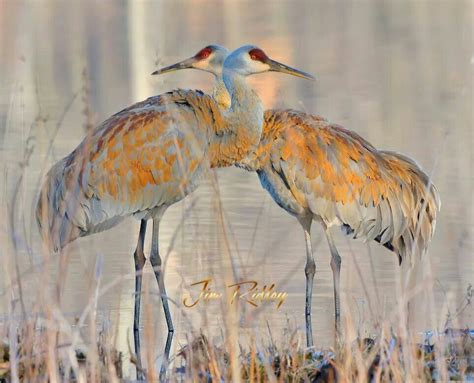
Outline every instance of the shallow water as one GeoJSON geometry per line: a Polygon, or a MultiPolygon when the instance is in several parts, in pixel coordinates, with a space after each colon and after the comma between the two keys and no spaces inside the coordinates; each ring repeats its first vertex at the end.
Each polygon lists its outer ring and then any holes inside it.
{"type": "MultiPolygon", "coordinates": [[[[0,310],[1,317],[10,315],[10,279],[14,277],[12,230],[14,226],[18,249],[16,258],[24,275],[24,290],[27,301],[35,300],[38,283],[28,268],[40,258],[39,238],[34,225],[30,226],[31,206],[42,171],[74,149],[84,135],[86,103],[91,107],[89,120],[98,123],[131,103],[177,87],[211,90],[211,76],[189,70],[153,79],[149,74],[158,66],[171,63],[191,55],[208,43],[217,43],[233,48],[249,42],[261,46],[274,58],[317,75],[315,84],[277,74],[256,75],[251,81],[267,107],[289,107],[319,114],[362,135],[377,147],[402,152],[417,160],[432,177],[443,201],[436,232],[427,257],[436,281],[423,289],[433,292],[436,323],[443,323],[447,307],[454,312],[474,274],[471,150],[472,138],[472,9],[469,1],[411,2],[309,2],[301,1],[257,2],[177,1],[114,3],[46,2],[28,3],[5,1],[0,3],[0,154],[4,182],[0,192],[0,228],[2,272],[0,310]],[[24,151],[30,144],[35,147],[24,173],[24,186],[17,197],[24,208],[15,211],[15,225],[8,219],[24,151]],[[52,155],[46,156],[47,146],[66,107],[76,95],[55,136],[52,155]],[[32,236],[33,256],[26,252],[22,223],[32,236]],[[47,121],[29,131],[37,115],[47,116],[47,121]]],[[[233,273],[288,292],[290,296],[278,311],[273,304],[264,305],[260,311],[248,306],[241,328],[256,328],[265,333],[267,319],[273,334],[281,333],[289,320],[304,329],[304,238],[297,221],[279,208],[263,190],[255,174],[232,168],[216,171],[230,252],[226,249],[213,182],[206,181],[199,190],[167,211],[160,228],[161,252],[166,258],[166,283],[170,297],[180,303],[192,283],[212,276],[216,282],[232,280],[233,273]]],[[[139,225],[131,218],[118,227],[101,234],[79,240],[70,246],[70,261],[63,295],[63,309],[70,319],[82,312],[90,295],[90,279],[97,257],[104,259],[100,286],[120,280],[98,300],[100,316],[119,324],[119,348],[127,353],[127,339],[131,339],[133,304],[133,254],[139,225]]],[[[396,257],[380,246],[352,241],[335,232],[337,243],[342,259],[343,316],[352,318],[363,335],[373,332],[371,310],[385,318],[393,318],[398,267],[396,257]]],[[[333,314],[332,285],[329,251],[319,226],[313,225],[313,244],[317,261],[313,303],[313,322],[316,343],[323,347],[332,345],[333,314]]],[[[212,302],[197,309],[172,308],[179,341],[185,330],[204,328],[207,319],[212,333],[220,337],[221,304],[212,302]]],[[[432,328],[428,302],[421,302],[417,322],[418,329],[432,328]]],[[[473,309],[465,311],[456,325],[474,326],[473,309]]],[[[157,303],[152,318],[164,329],[164,319],[157,303]]],[[[156,291],[153,279],[147,278],[152,293],[156,291]]]]}

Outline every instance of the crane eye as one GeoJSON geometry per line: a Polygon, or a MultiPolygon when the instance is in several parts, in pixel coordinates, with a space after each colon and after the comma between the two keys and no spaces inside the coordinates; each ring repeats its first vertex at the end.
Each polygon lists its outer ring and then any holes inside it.
{"type": "Polygon", "coordinates": [[[208,58],[212,52],[212,48],[208,47],[207,47],[205,48],[204,48],[195,55],[196,59],[201,60],[208,58]]]}
{"type": "Polygon", "coordinates": [[[265,63],[268,61],[268,57],[262,50],[258,48],[255,48],[251,50],[250,49],[249,54],[251,59],[255,61],[259,61],[263,63],[265,63]]]}

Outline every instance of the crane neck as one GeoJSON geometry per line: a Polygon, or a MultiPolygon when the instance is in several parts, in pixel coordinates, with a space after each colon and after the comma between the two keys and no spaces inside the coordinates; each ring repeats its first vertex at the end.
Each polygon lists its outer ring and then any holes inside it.
{"type": "Polygon", "coordinates": [[[214,94],[218,103],[225,106],[223,113],[225,117],[226,122],[220,129],[216,129],[211,144],[211,166],[217,166],[221,167],[237,164],[245,160],[247,156],[255,151],[258,146],[262,132],[263,120],[263,106],[257,94],[247,85],[245,76],[230,70],[224,70],[221,79],[216,82],[214,89],[214,94]]]}
{"type": "Polygon", "coordinates": [[[258,115],[261,121],[263,118],[263,107],[260,99],[254,91],[248,86],[245,76],[236,72],[224,69],[222,76],[222,79],[226,90],[230,96],[231,104],[229,109],[234,113],[244,116],[254,117],[258,115]]]}
{"type": "Polygon", "coordinates": [[[222,76],[215,75],[215,82],[213,90],[213,97],[217,102],[221,108],[225,110],[230,108],[231,104],[231,97],[226,87],[222,78],[222,76]]]}
{"type": "Polygon", "coordinates": [[[249,87],[244,76],[237,74],[229,74],[225,72],[223,74],[223,81],[226,89],[229,94],[231,104],[228,110],[231,120],[238,124],[239,127],[252,133],[256,136],[257,144],[261,135],[263,123],[263,106],[261,101],[257,94],[249,87]]]}

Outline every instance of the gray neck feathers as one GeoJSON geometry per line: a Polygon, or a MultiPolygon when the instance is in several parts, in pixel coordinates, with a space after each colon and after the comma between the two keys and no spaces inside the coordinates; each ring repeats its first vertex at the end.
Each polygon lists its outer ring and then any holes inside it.
{"type": "MultiPolygon", "coordinates": [[[[230,71],[224,70],[222,77],[225,87],[230,99],[230,106],[225,113],[228,118],[229,128],[233,131],[237,131],[244,128],[255,143],[254,147],[256,148],[259,142],[262,130],[263,122],[263,106],[260,99],[254,91],[247,86],[246,79],[243,75],[230,71]]],[[[217,84],[216,89],[220,91],[220,96],[224,99],[222,87],[217,84]]]]}

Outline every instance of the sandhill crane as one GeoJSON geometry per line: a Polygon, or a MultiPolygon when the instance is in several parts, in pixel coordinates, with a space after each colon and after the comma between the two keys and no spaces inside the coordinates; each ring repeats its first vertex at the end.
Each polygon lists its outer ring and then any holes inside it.
{"type": "MultiPolygon", "coordinates": [[[[240,161],[237,166],[256,172],[262,185],[270,194],[277,204],[296,218],[303,228],[306,245],[306,293],[305,312],[307,347],[313,346],[311,315],[312,288],[316,266],[311,245],[311,225],[313,220],[318,221],[323,227],[330,249],[334,288],[334,305],[336,334],[340,334],[340,276],[341,260],[330,231],[331,226],[339,226],[346,234],[368,241],[375,240],[399,256],[399,261],[409,266],[416,256],[424,253],[434,233],[437,213],[440,207],[439,195],[430,179],[412,159],[394,152],[379,151],[356,133],[329,122],[324,118],[293,110],[267,110],[264,114],[264,127],[258,148],[240,161]]],[[[215,60],[210,70],[216,74],[217,81],[214,91],[216,99],[226,100],[225,88],[219,79],[219,60],[215,60]]],[[[173,69],[184,69],[190,66],[176,64],[173,69]]],[[[219,49],[219,55],[226,55],[225,49],[219,49]]]]}
{"type": "MultiPolygon", "coordinates": [[[[168,359],[174,330],[171,318],[161,267],[158,236],[160,219],[169,206],[182,199],[196,188],[203,173],[211,166],[227,166],[240,161],[248,152],[256,149],[260,138],[263,121],[263,109],[257,94],[247,87],[245,78],[251,74],[273,71],[282,72],[309,79],[313,76],[272,60],[258,47],[247,45],[239,48],[219,62],[222,67],[222,80],[231,101],[227,109],[222,109],[213,98],[199,91],[177,90],[151,98],[133,105],[112,116],[91,132],[73,152],[52,167],[41,190],[36,210],[36,216],[42,235],[54,250],[60,250],[67,244],[75,239],[105,230],[119,223],[124,217],[132,215],[141,221],[137,246],[134,254],[136,273],[135,290],[134,332],[136,353],[140,361],[139,323],[141,280],[142,270],[146,260],[143,251],[147,220],[153,219],[152,242],[150,258],[158,284],[168,329],[164,358],[160,376],[164,373],[168,359]]],[[[186,61],[187,65],[202,68],[206,62],[214,62],[216,46],[208,46],[186,61]]],[[[142,377],[138,363],[137,372],[142,377]]]]}

